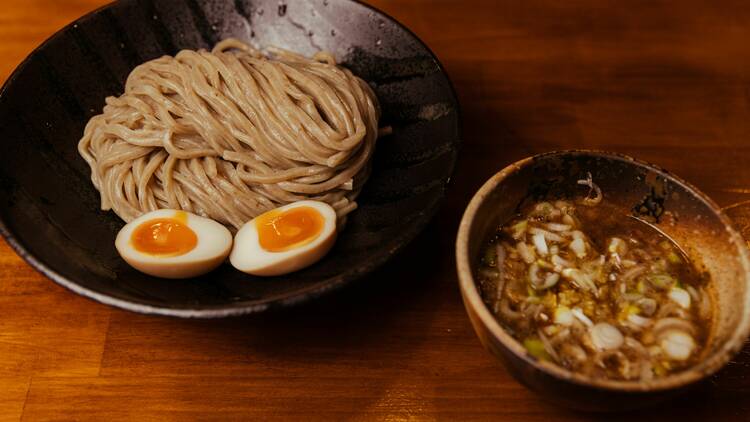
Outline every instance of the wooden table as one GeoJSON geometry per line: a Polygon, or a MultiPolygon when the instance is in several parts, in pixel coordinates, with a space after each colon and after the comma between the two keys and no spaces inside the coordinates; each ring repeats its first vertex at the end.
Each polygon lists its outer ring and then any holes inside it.
{"type": "MultiPolygon", "coordinates": [[[[493,419],[518,420],[598,420],[596,416],[571,412],[548,404],[514,381],[500,364],[482,349],[465,315],[457,287],[452,245],[463,208],[483,181],[506,164],[528,155],[561,148],[597,148],[624,152],[661,165],[691,181],[714,198],[744,220],[750,213],[742,202],[750,199],[750,13],[746,2],[654,1],[487,1],[380,0],[372,2],[411,28],[438,54],[453,79],[463,107],[465,143],[446,206],[432,224],[405,253],[364,282],[310,305],[279,313],[219,321],[189,321],[137,315],[103,306],[68,292],[35,272],[2,243],[0,247],[0,419],[138,420],[147,415],[160,420],[218,419],[423,420],[493,419]]],[[[0,8],[0,81],[34,48],[66,23],[106,2],[101,0],[6,0],[0,8]]],[[[653,410],[613,417],[619,420],[697,420],[750,419],[750,348],[724,370],[690,394],[653,410]]]]}

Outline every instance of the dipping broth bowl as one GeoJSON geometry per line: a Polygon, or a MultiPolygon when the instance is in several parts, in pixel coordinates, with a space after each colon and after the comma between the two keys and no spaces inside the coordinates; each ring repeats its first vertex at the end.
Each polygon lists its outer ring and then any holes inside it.
{"type": "Polygon", "coordinates": [[[488,351],[501,360],[516,379],[548,400],[570,408],[593,411],[616,411],[648,406],[681,392],[719,370],[741,349],[750,332],[750,257],[745,241],[716,204],[693,186],[657,167],[629,157],[611,153],[587,151],[564,151],[538,155],[513,163],[490,178],[473,197],[464,214],[459,229],[456,244],[457,267],[460,289],[468,315],[481,342],[488,351]],[[478,289],[476,275],[482,247],[497,227],[513,217],[525,202],[572,196],[581,189],[575,181],[587,178],[589,172],[603,193],[603,200],[646,220],[676,242],[699,269],[708,273],[710,279],[708,290],[712,295],[714,311],[711,331],[702,361],[686,370],[648,381],[622,381],[591,377],[570,371],[551,362],[539,360],[529,354],[521,344],[503,329],[483,300],[478,289]]]}

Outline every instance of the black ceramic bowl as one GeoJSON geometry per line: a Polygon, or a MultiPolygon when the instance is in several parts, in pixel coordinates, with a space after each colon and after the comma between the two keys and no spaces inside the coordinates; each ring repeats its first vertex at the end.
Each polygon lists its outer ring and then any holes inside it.
{"type": "Polygon", "coordinates": [[[83,17],[48,40],[20,65],[0,92],[0,134],[4,143],[0,161],[0,231],[19,255],[52,280],[84,296],[128,310],[183,317],[219,317],[250,313],[305,301],[363,276],[388,260],[418,234],[436,212],[456,162],[459,139],[458,107],[455,93],[438,60],[415,35],[387,15],[358,2],[346,0],[313,0],[281,2],[277,0],[139,0],[117,2],[83,17]],[[251,277],[225,265],[204,277],[181,281],[158,279],[139,273],[122,261],[114,248],[114,239],[123,222],[112,213],[99,210],[99,195],[90,182],[90,169],[77,153],[77,143],[89,118],[101,111],[106,96],[122,93],[126,76],[139,63],[184,49],[208,48],[225,37],[235,37],[259,45],[276,45],[308,55],[323,48],[373,87],[384,110],[381,125],[393,126],[393,135],[380,139],[373,161],[373,172],[358,201],[359,209],[351,215],[333,250],[318,264],[297,273],[268,279],[251,277]]]}

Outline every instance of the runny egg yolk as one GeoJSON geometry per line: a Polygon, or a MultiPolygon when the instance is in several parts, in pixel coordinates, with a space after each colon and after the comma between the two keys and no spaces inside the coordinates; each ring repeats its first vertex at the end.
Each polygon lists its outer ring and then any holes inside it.
{"type": "Polygon", "coordinates": [[[134,229],[131,238],[131,244],[137,251],[151,255],[166,256],[179,256],[188,253],[196,247],[197,243],[197,236],[193,230],[187,225],[187,217],[186,213],[177,211],[174,218],[160,218],[148,220],[134,229]]]}
{"type": "Polygon", "coordinates": [[[322,232],[325,221],[320,212],[311,207],[304,206],[288,209],[283,211],[273,210],[258,216],[255,221],[259,239],[260,246],[268,252],[283,252],[306,244],[312,241],[322,232]]]}

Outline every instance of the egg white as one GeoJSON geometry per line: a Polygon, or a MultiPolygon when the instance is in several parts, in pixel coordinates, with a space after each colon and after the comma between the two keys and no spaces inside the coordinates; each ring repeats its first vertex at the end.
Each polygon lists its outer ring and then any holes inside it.
{"type": "Polygon", "coordinates": [[[308,243],[283,252],[273,252],[265,250],[260,244],[256,223],[256,218],[243,225],[235,236],[234,246],[230,255],[230,262],[237,269],[243,272],[260,276],[273,276],[285,274],[302,269],[318,261],[329,251],[335,242],[337,233],[336,228],[337,215],[335,211],[329,204],[317,201],[300,201],[277,208],[280,212],[300,207],[311,207],[320,213],[324,221],[322,230],[315,239],[308,243]]]}
{"type": "Polygon", "coordinates": [[[163,209],[147,213],[137,218],[124,226],[118,234],[115,243],[116,248],[123,259],[134,268],[144,273],[158,277],[175,279],[195,277],[209,272],[224,262],[232,248],[232,235],[226,227],[215,221],[193,214],[185,212],[187,217],[185,224],[196,234],[197,240],[195,248],[184,254],[176,256],[166,256],[153,255],[136,250],[131,243],[133,231],[143,223],[152,220],[162,218],[175,218],[176,210],[163,209]]]}

